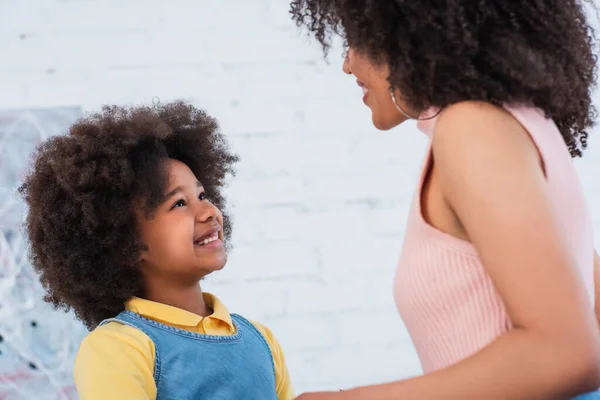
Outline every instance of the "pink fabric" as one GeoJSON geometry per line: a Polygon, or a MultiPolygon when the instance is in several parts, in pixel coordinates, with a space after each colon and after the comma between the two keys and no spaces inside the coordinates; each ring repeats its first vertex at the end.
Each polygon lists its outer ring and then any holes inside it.
{"type": "MultiPolygon", "coordinates": [[[[497,293],[490,278],[486,272],[473,245],[444,233],[431,226],[422,217],[420,195],[424,176],[430,164],[431,149],[429,148],[408,221],[403,249],[396,272],[394,287],[394,295],[398,310],[411,336],[421,361],[424,372],[431,372],[456,363],[475,353],[511,328],[511,322],[502,300],[497,293]]],[[[552,199],[569,244],[577,260],[577,265],[592,302],[594,298],[593,283],[593,237],[591,221],[577,174],[566,146],[554,122],[545,118],[539,110],[531,108],[506,108],[524,126],[537,146],[545,165],[547,179],[552,199]]],[[[419,122],[419,129],[432,137],[436,119],[419,122]]]]}

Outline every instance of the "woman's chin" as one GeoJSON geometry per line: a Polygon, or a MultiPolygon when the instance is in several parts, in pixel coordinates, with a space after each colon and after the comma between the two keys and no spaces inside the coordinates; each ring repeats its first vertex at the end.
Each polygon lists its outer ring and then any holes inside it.
{"type": "Polygon", "coordinates": [[[379,117],[376,113],[372,112],[372,122],[375,128],[382,131],[387,131],[399,125],[407,119],[401,119],[395,118],[395,119],[379,117]]]}
{"type": "MultiPolygon", "coordinates": [[[[401,124],[407,120],[407,118],[396,110],[393,105],[383,104],[380,102],[375,102],[369,105],[368,105],[371,112],[372,122],[375,128],[382,131],[386,131],[396,127],[401,124]]],[[[389,102],[391,103],[391,99],[389,102]]]]}

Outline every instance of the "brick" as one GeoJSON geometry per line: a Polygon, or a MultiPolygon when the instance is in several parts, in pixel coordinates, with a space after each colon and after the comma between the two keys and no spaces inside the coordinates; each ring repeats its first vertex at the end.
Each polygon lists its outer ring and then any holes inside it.
{"type": "Polygon", "coordinates": [[[285,352],[293,351],[295,349],[309,349],[314,348],[327,349],[336,346],[336,327],[332,324],[331,320],[328,316],[312,315],[310,316],[288,316],[280,318],[273,318],[266,321],[265,322],[277,337],[285,352]]]}
{"type": "Polygon", "coordinates": [[[350,243],[357,234],[366,235],[366,218],[361,212],[363,207],[357,206],[350,206],[342,204],[336,204],[331,208],[325,208],[321,210],[309,210],[305,208],[309,203],[307,196],[298,197],[298,202],[304,201],[304,205],[284,208],[267,208],[262,216],[261,224],[265,237],[269,239],[293,240],[302,243],[322,244],[327,243],[350,243]]]}
{"type": "Polygon", "coordinates": [[[367,200],[378,201],[386,199],[394,199],[405,194],[408,191],[412,191],[414,185],[406,175],[400,166],[389,165],[384,167],[367,169],[361,168],[357,168],[350,171],[343,171],[339,170],[335,173],[325,173],[321,174],[320,178],[308,182],[310,193],[313,199],[320,201],[332,201],[341,200],[353,202],[367,200]],[[406,182],[411,182],[408,186],[406,182]]]}
{"type": "Polygon", "coordinates": [[[285,316],[285,306],[284,301],[286,294],[289,289],[278,281],[255,282],[244,282],[243,287],[244,296],[240,296],[240,284],[234,279],[230,278],[227,270],[215,273],[214,276],[207,278],[202,284],[204,290],[214,293],[228,308],[230,312],[234,312],[259,322],[267,321],[272,318],[281,317],[285,316]]]}
{"type": "Polygon", "coordinates": [[[232,202],[242,204],[246,206],[261,206],[265,207],[277,205],[293,205],[299,203],[306,194],[306,184],[301,178],[292,176],[282,176],[278,177],[270,177],[241,181],[233,181],[228,189],[229,196],[232,202]]]}
{"type": "Polygon", "coordinates": [[[275,279],[283,277],[306,277],[315,276],[318,272],[319,266],[316,249],[312,246],[307,246],[292,244],[278,244],[276,247],[266,242],[259,245],[242,245],[235,247],[229,256],[228,269],[240,282],[244,280],[254,281],[275,279]]]}
{"type": "Polygon", "coordinates": [[[321,390],[335,390],[363,385],[381,383],[385,381],[407,378],[415,375],[413,371],[418,371],[420,367],[411,343],[407,341],[400,341],[393,343],[376,343],[370,340],[369,343],[357,346],[347,346],[339,345],[328,350],[319,349],[295,351],[288,351],[288,357],[294,360],[290,365],[290,372],[299,385],[302,391],[321,390]],[[402,366],[410,366],[409,370],[402,366]]]}
{"type": "Polygon", "coordinates": [[[415,175],[419,172],[428,142],[426,135],[416,129],[416,125],[412,122],[408,122],[407,125],[391,131],[383,132],[375,132],[368,134],[358,136],[355,141],[351,144],[351,151],[357,162],[373,165],[402,164],[410,173],[415,175]]]}
{"type": "Polygon", "coordinates": [[[362,316],[380,312],[384,310],[395,310],[392,295],[392,288],[389,280],[383,278],[390,278],[382,273],[360,274],[349,273],[346,277],[337,276],[336,278],[322,276],[318,279],[310,280],[281,281],[288,289],[285,297],[284,310],[286,315],[311,315],[316,314],[329,316],[333,319],[340,318],[348,318],[354,315],[362,316]]]}
{"type": "Polygon", "coordinates": [[[332,275],[336,275],[343,272],[350,273],[357,271],[364,271],[367,273],[371,271],[382,270],[389,270],[395,268],[400,253],[402,242],[400,237],[370,237],[367,235],[362,235],[356,240],[348,244],[326,245],[320,246],[319,250],[322,263],[325,272],[332,275]]]}

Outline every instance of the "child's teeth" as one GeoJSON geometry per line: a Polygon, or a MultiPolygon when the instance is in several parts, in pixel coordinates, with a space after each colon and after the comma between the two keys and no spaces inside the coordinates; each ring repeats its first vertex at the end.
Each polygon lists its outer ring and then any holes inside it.
{"type": "Polygon", "coordinates": [[[201,245],[205,245],[218,239],[218,234],[215,234],[215,235],[204,240],[200,242],[201,245]]]}

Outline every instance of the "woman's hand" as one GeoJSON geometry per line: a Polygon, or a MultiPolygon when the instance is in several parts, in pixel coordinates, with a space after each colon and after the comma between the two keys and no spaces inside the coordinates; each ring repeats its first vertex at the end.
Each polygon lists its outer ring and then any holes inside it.
{"type": "Polygon", "coordinates": [[[349,392],[338,391],[340,392],[323,392],[305,393],[296,398],[296,400],[352,400],[352,398],[345,395],[349,392]]]}

